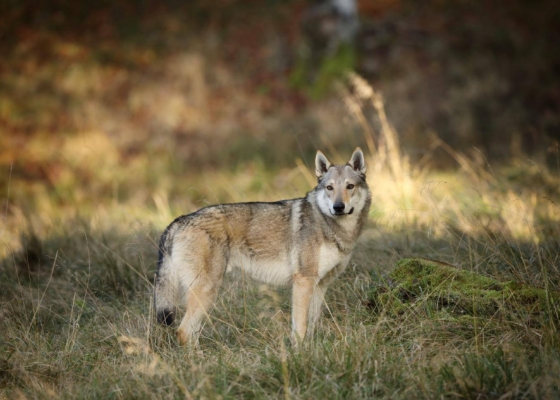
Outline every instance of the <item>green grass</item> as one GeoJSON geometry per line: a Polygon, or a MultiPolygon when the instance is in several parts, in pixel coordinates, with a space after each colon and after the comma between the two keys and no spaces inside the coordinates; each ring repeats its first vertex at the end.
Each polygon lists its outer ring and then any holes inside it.
{"type": "Polygon", "coordinates": [[[374,289],[370,300],[372,306],[382,312],[387,312],[394,316],[403,313],[411,306],[416,311],[424,308],[430,318],[432,313],[441,313],[442,317],[454,316],[469,316],[473,318],[485,318],[488,322],[504,324],[508,318],[512,318],[514,322],[531,327],[549,326],[555,333],[560,307],[560,292],[542,289],[512,281],[502,282],[478,273],[456,268],[448,264],[420,259],[403,259],[397,263],[396,267],[388,277],[389,285],[374,289]]]}

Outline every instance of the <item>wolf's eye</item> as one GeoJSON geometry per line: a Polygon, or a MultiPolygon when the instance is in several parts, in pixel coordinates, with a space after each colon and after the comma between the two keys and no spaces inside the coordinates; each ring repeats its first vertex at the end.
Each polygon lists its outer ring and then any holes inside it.
{"type": "Polygon", "coordinates": [[[334,188],[330,185],[329,184],[326,188],[327,190],[332,191],[333,189],[334,188]]]}
{"type": "Polygon", "coordinates": [[[355,185],[351,184],[350,184],[348,185],[347,186],[348,191],[349,190],[353,189],[355,185]]]}

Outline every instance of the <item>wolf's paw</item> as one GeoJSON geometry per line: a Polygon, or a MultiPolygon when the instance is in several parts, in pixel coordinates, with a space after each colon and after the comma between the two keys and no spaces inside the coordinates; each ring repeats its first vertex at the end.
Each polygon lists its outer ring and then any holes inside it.
{"type": "Polygon", "coordinates": [[[190,339],[189,337],[184,330],[180,329],[178,329],[176,333],[178,341],[182,346],[186,346],[189,343],[190,339]]]}
{"type": "Polygon", "coordinates": [[[189,332],[184,330],[180,328],[179,328],[176,333],[178,342],[182,346],[190,348],[197,348],[199,344],[199,335],[197,334],[187,333],[189,332]]]}

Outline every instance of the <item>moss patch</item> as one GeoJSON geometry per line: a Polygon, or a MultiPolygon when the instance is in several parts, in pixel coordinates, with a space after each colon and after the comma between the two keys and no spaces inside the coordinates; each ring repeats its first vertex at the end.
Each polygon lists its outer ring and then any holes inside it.
{"type": "Polygon", "coordinates": [[[398,262],[395,269],[389,276],[386,283],[373,289],[367,304],[376,312],[391,315],[399,315],[408,310],[424,311],[430,316],[453,318],[476,317],[498,319],[505,319],[522,323],[526,326],[539,327],[546,321],[557,321],[560,308],[560,293],[545,290],[512,281],[504,282],[470,271],[460,269],[445,263],[415,258],[417,259],[404,259],[398,262]]]}

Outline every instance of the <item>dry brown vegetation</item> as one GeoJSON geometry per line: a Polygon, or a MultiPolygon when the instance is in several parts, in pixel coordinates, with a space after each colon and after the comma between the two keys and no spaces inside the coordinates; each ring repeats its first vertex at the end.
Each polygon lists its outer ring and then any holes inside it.
{"type": "MultiPolygon", "coordinates": [[[[326,308],[316,336],[297,351],[289,345],[289,293],[240,278],[229,281],[206,326],[198,350],[179,348],[172,331],[154,325],[151,295],[157,236],[173,216],[196,209],[203,202],[276,199],[297,196],[312,186],[313,178],[301,160],[295,159],[293,167],[274,171],[256,163],[233,171],[210,171],[168,184],[186,192],[196,189],[196,195],[171,202],[160,180],[170,179],[159,169],[158,188],[147,198],[121,200],[116,196],[96,204],[85,189],[81,198],[62,204],[50,193],[37,192],[32,213],[18,204],[18,198],[7,197],[9,214],[2,231],[2,324],[1,387],[6,396],[59,397],[297,397],[436,397],[497,398],[504,395],[517,398],[557,397],[560,360],[558,349],[558,303],[537,325],[517,319],[512,323],[496,323],[495,317],[481,316],[467,322],[452,315],[430,314],[428,300],[413,311],[396,314],[368,307],[371,291],[381,283],[399,259],[413,255],[449,262],[461,268],[506,280],[533,285],[551,293],[559,290],[559,224],[557,176],[536,165],[513,165],[495,170],[448,149],[460,166],[453,172],[437,172],[424,165],[413,166],[400,153],[395,132],[389,124],[379,133],[388,137],[370,154],[368,176],[373,195],[371,222],[346,273],[328,294],[326,308]]],[[[357,76],[351,78],[345,101],[358,111],[365,102],[376,101],[379,112],[384,111],[378,95],[357,76]]],[[[80,159],[94,156],[94,150],[110,155],[108,139],[97,139],[75,150],[86,148],[80,159]]],[[[148,192],[148,176],[136,173],[131,182],[148,192]]],[[[99,163],[90,173],[101,174],[91,182],[101,180],[105,171],[99,163]]],[[[78,194],[78,183],[67,188],[78,194]]]]}
{"type": "MultiPolygon", "coordinates": [[[[313,100],[286,84],[291,71],[280,63],[284,46],[296,42],[292,18],[302,9],[300,1],[280,3],[277,16],[255,5],[253,19],[233,2],[213,14],[203,5],[170,12],[149,2],[139,16],[122,2],[122,11],[108,6],[86,18],[87,30],[78,26],[80,7],[44,16],[50,29],[34,29],[25,24],[3,24],[15,41],[1,43],[11,56],[0,61],[0,398],[373,398],[556,398],[560,396],[559,304],[554,300],[560,289],[560,171],[517,149],[517,157],[498,164],[475,149],[452,146],[427,129],[416,133],[426,145],[419,154],[410,151],[409,132],[397,134],[389,100],[357,74],[348,74],[324,98],[313,100]],[[172,330],[155,326],[151,300],[157,238],[172,218],[218,202],[264,201],[301,196],[316,183],[310,167],[317,147],[341,163],[357,144],[367,152],[368,180],[374,198],[369,223],[347,271],[327,294],[325,310],[314,338],[297,350],[290,346],[289,292],[236,277],[229,279],[195,349],[179,348],[172,330]],[[527,319],[497,315],[473,315],[469,319],[434,308],[433,297],[415,294],[414,306],[397,313],[370,302],[376,290],[394,285],[390,275],[399,259],[419,257],[441,261],[500,282],[513,281],[536,288],[550,297],[549,310],[527,319]],[[195,23],[199,15],[211,15],[210,30],[195,23]],[[277,29],[285,33],[285,44],[273,41],[277,29]],[[445,154],[447,169],[433,167],[445,154]],[[250,35],[253,30],[272,34],[250,35]]],[[[13,6],[9,13],[13,21],[29,16],[27,10],[13,6]]]]}

